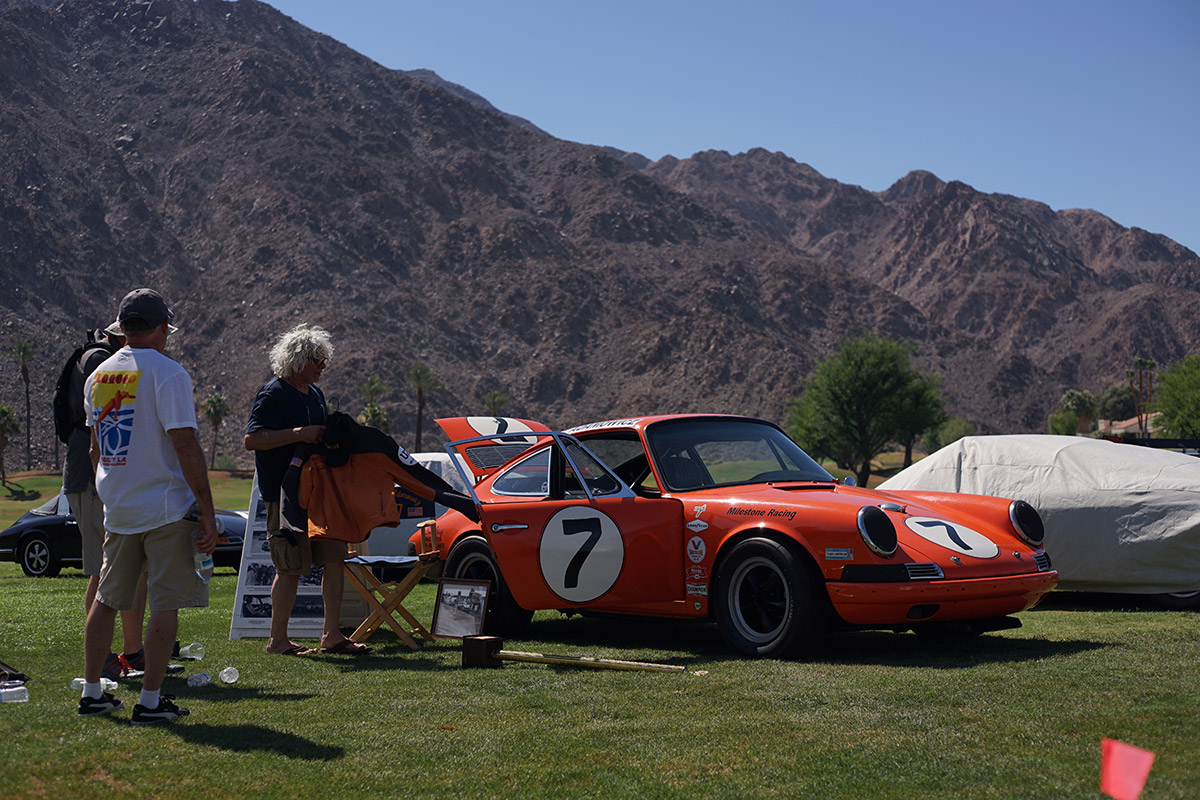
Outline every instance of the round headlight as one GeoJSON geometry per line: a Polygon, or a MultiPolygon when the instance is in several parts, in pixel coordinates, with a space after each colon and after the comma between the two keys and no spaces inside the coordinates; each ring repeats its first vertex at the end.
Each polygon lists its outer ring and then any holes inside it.
{"type": "Polygon", "coordinates": [[[1028,502],[1017,500],[1011,503],[1009,507],[1009,516],[1013,526],[1020,537],[1033,546],[1041,545],[1045,536],[1044,526],[1039,514],[1028,502]]]}
{"type": "Polygon", "coordinates": [[[864,542],[871,551],[883,557],[890,557],[895,553],[897,546],[897,535],[894,525],[886,513],[879,508],[874,506],[861,507],[857,515],[857,525],[860,535],[864,542]]]}

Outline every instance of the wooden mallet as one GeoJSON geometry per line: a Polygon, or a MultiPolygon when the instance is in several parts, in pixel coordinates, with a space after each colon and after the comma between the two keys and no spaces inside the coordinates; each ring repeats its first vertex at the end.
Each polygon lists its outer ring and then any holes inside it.
{"type": "Polygon", "coordinates": [[[687,668],[683,666],[598,658],[549,655],[534,653],[502,650],[503,642],[501,637],[484,635],[463,637],[462,667],[501,667],[503,661],[529,662],[565,666],[586,667],[606,669],[678,672],[688,672],[687,668]]]}

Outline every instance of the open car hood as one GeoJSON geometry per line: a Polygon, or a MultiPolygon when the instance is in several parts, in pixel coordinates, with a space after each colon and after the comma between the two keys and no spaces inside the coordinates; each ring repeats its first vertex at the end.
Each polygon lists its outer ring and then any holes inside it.
{"type": "Polygon", "coordinates": [[[551,431],[548,427],[536,421],[504,417],[481,417],[468,417],[444,418],[435,420],[452,442],[484,436],[493,437],[486,440],[457,445],[455,449],[462,456],[471,472],[473,484],[477,484],[501,466],[537,443],[539,438],[536,434],[551,431]]]}

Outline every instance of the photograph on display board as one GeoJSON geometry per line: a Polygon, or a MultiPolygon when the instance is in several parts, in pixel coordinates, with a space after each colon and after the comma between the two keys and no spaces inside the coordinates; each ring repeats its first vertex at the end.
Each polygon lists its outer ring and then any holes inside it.
{"type": "Polygon", "coordinates": [[[482,632],[490,586],[490,582],[453,579],[445,579],[439,582],[437,598],[431,631],[435,637],[454,638],[478,635],[482,632]]]}
{"type": "Polygon", "coordinates": [[[249,619],[261,619],[270,617],[272,605],[269,593],[265,594],[246,594],[242,596],[241,611],[241,615],[249,619]]]}
{"type": "MultiPolygon", "coordinates": [[[[262,638],[268,636],[272,608],[270,592],[276,573],[271,557],[266,531],[266,507],[259,494],[257,473],[252,484],[251,495],[247,508],[248,522],[230,625],[230,640],[236,640],[245,637],[262,638]]],[[[324,608],[321,592],[322,568],[315,567],[306,575],[300,577],[297,595],[289,621],[289,634],[295,637],[316,637],[322,635],[324,608]]]]}
{"type": "Polygon", "coordinates": [[[251,563],[245,566],[246,579],[245,582],[247,587],[270,587],[274,580],[276,573],[275,567],[269,563],[251,563]]]}

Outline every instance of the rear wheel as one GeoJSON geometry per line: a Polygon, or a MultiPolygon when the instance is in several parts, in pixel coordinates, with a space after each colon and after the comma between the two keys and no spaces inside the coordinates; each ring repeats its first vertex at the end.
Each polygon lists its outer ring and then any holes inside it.
{"type": "Polygon", "coordinates": [[[820,587],[798,555],[789,546],[770,539],[754,538],[736,544],[722,560],[716,574],[716,614],[719,631],[729,644],[743,654],[758,657],[783,657],[816,649],[824,636],[828,620],[819,593],[820,587]]]}
{"type": "Polygon", "coordinates": [[[53,577],[59,574],[61,567],[61,559],[52,547],[49,536],[41,531],[34,531],[24,537],[20,543],[19,560],[25,574],[32,577],[53,577]]]}
{"type": "Polygon", "coordinates": [[[468,536],[456,543],[448,555],[444,576],[469,580],[489,581],[491,585],[484,622],[484,633],[503,636],[519,635],[532,619],[532,612],[519,606],[510,593],[486,541],[479,536],[468,536]]]}

